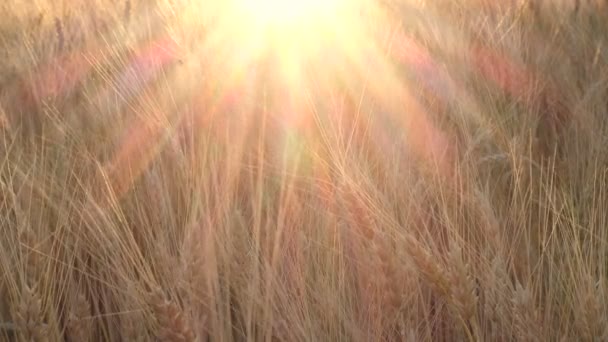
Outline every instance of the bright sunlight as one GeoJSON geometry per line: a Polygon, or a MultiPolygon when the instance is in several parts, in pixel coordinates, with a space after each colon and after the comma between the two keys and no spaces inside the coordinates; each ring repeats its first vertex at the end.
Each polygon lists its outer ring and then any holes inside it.
{"type": "Polygon", "coordinates": [[[355,39],[357,29],[354,14],[358,13],[356,9],[363,1],[326,0],[232,0],[223,10],[222,15],[226,21],[225,25],[231,31],[236,31],[235,42],[244,46],[248,45],[257,50],[270,50],[274,53],[280,54],[297,47],[297,54],[303,58],[315,53],[335,38],[338,31],[347,32],[352,35],[349,39],[355,39]],[[237,37],[241,37],[241,42],[237,37]]]}
{"type": "Polygon", "coordinates": [[[238,0],[235,6],[241,6],[246,15],[249,23],[258,26],[265,26],[274,30],[291,30],[295,29],[309,32],[315,35],[315,28],[318,24],[317,22],[325,17],[337,18],[341,10],[346,4],[345,0],[257,0],[238,0]]]}
{"type": "Polygon", "coordinates": [[[250,341],[297,342],[318,341],[608,341],[608,32],[608,0],[35,0],[0,0],[0,341],[161,341],[165,342],[250,341]]]}

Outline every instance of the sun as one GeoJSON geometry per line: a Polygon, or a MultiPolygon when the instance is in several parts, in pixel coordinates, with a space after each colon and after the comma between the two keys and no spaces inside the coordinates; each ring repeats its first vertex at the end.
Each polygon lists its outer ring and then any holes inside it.
{"type": "Polygon", "coordinates": [[[293,42],[299,39],[311,40],[321,38],[338,25],[344,25],[344,19],[347,12],[351,11],[360,0],[229,0],[228,12],[231,19],[230,26],[247,34],[277,38],[277,37],[293,42]]]}
{"type": "MultiPolygon", "coordinates": [[[[221,5],[217,5],[220,24],[215,27],[219,43],[233,46],[234,56],[238,55],[239,61],[245,64],[249,62],[254,63],[259,56],[271,56],[276,67],[272,73],[291,79],[298,78],[306,66],[316,63],[338,45],[355,45],[360,24],[357,19],[357,6],[368,0],[225,0],[221,5]]],[[[208,13],[208,7],[201,9],[200,13],[208,13]]]]}
{"type": "Polygon", "coordinates": [[[279,98],[286,99],[290,96],[268,94],[278,88],[282,92],[290,92],[292,98],[306,97],[307,92],[327,88],[333,84],[345,89],[348,79],[355,77],[346,71],[348,65],[361,72],[370,65],[369,61],[381,53],[375,53],[374,25],[381,12],[376,0],[227,0],[217,1],[202,0],[191,2],[188,10],[182,11],[182,15],[187,15],[187,26],[192,26],[197,33],[192,54],[193,60],[199,56],[210,65],[204,71],[219,80],[217,88],[242,88],[244,84],[254,88],[251,93],[264,92],[266,98],[279,98]]]}
{"type": "Polygon", "coordinates": [[[240,6],[246,19],[252,24],[262,26],[274,30],[315,30],[315,25],[322,21],[338,18],[341,10],[346,4],[347,0],[238,0],[236,6],[240,6]]]}
{"type": "Polygon", "coordinates": [[[362,0],[230,0],[232,5],[228,12],[233,20],[227,25],[240,32],[239,35],[249,42],[259,42],[264,49],[270,49],[279,54],[289,50],[296,53],[303,58],[307,55],[314,54],[334,36],[337,28],[352,25],[345,23],[346,13],[353,8],[354,3],[362,0]]]}

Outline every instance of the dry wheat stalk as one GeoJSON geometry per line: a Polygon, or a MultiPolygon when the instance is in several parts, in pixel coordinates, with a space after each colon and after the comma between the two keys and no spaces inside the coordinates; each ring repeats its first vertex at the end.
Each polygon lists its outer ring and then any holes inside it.
{"type": "Polygon", "coordinates": [[[599,314],[597,319],[598,329],[598,338],[602,340],[608,340],[608,289],[605,278],[601,278],[597,283],[595,288],[596,290],[596,298],[599,303],[599,314]]]}
{"type": "Polygon", "coordinates": [[[83,293],[78,292],[74,298],[68,314],[66,329],[66,336],[69,341],[90,341],[92,334],[91,309],[89,301],[83,293]]]}
{"type": "Polygon", "coordinates": [[[15,325],[18,331],[18,333],[25,341],[42,342],[48,341],[48,326],[45,322],[45,316],[42,310],[42,301],[36,290],[25,285],[21,294],[21,300],[17,306],[13,309],[15,325]]]}
{"type": "Polygon", "coordinates": [[[448,297],[450,293],[450,286],[449,275],[441,264],[435,260],[435,258],[412,237],[408,236],[405,241],[408,252],[412,258],[420,273],[431,287],[435,289],[442,296],[448,297]]]}
{"type": "Polygon", "coordinates": [[[475,197],[477,200],[477,209],[479,212],[481,223],[483,226],[482,228],[487,232],[486,236],[491,246],[491,248],[495,250],[501,246],[501,241],[502,241],[499,221],[491,205],[490,201],[485,194],[478,190],[475,190],[475,197]]]}
{"type": "Polygon", "coordinates": [[[129,23],[131,16],[132,5],[130,0],[125,0],[124,10],[123,19],[125,25],[129,23]]]}
{"type": "Polygon", "coordinates": [[[202,242],[204,239],[200,231],[196,230],[191,238],[187,239],[189,242],[184,246],[185,254],[183,259],[182,280],[179,285],[179,288],[184,297],[197,304],[193,304],[192,321],[196,326],[201,326],[199,338],[202,339],[207,332],[204,330],[207,326],[207,322],[210,316],[210,312],[206,304],[212,300],[208,286],[206,258],[204,258],[205,248],[202,242]]]}
{"type": "Polygon", "coordinates": [[[142,342],[147,341],[147,335],[145,335],[144,330],[141,323],[144,319],[138,315],[135,318],[133,314],[129,315],[125,315],[121,320],[121,324],[123,335],[123,341],[134,342],[142,342]]]}
{"type": "Polygon", "coordinates": [[[165,342],[190,342],[196,340],[194,332],[192,328],[191,323],[182,310],[178,305],[166,299],[160,288],[151,293],[150,303],[154,314],[157,320],[159,327],[157,333],[158,339],[165,342]]]}
{"type": "Polygon", "coordinates": [[[404,331],[402,336],[405,342],[416,342],[421,340],[419,335],[418,334],[415,329],[411,328],[410,328],[406,330],[408,331],[404,331]]]}
{"type": "Polygon", "coordinates": [[[379,277],[377,277],[379,284],[378,290],[379,289],[381,296],[381,302],[385,308],[394,313],[398,312],[402,303],[402,296],[403,292],[401,288],[403,275],[395,260],[395,256],[386,240],[377,236],[373,242],[373,249],[375,256],[377,268],[381,271],[379,277]]]}
{"type": "Polygon", "coordinates": [[[604,310],[602,306],[603,294],[603,287],[602,282],[596,282],[590,274],[579,291],[580,298],[578,311],[580,314],[575,316],[579,335],[586,341],[601,339],[604,334],[606,320],[605,322],[604,310]]]}
{"type": "Polygon", "coordinates": [[[497,256],[493,259],[488,272],[481,276],[483,287],[482,295],[483,297],[482,308],[485,320],[489,322],[490,335],[497,338],[500,336],[499,326],[510,326],[506,322],[510,321],[510,312],[508,304],[505,300],[506,294],[510,292],[508,281],[508,276],[506,266],[501,257],[497,256]]]}
{"type": "Polygon", "coordinates": [[[38,285],[44,263],[40,250],[40,244],[38,238],[32,230],[29,227],[22,230],[19,235],[19,240],[21,247],[21,252],[24,259],[25,275],[25,279],[26,283],[29,287],[34,288],[38,285]]]}
{"type": "Polygon", "coordinates": [[[521,285],[518,281],[513,292],[512,303],[514,314],[515,332],[517,337],[524,340],[537,341],[541,340],[541,329],[539,319],[539,312],[535,305],[533,295],[530,289],[521,285]]]}
{"type": "Polygon", "coordinates": [[[377,229],[379,225],[373,212],[367,204],[354,193],[349,192],[345,197],[350,214],[351,223],[354,231],[362,234],[356,236],[358,243],[362,249],[360,255],[366,255],[370,258],[359,260],[365,265],[359,273],[360,280],[366,297],[371,301],[365,305],[374,306],[370,318],[374,319],[381,318],[375,323],[394,325],[404,300],[404,280],[406,276],[400,266],[393,248],[387,235],[377,229]]]}
{"type": "Polygon", "coordinates": [[[57,40],[57,49],[58,51],[62,51],[64,49],[65,45],[65,35],[62,22],[61,19],[56,17],[54,20],[55,32],[57,40]]]}
{"type": "Polygon", "coordinates": [[[480,339],[481,332],[480,332],[476,314],[477,310],[478,298],[476,293],[477,289],[477,285],[475,281],[472,277],[469,265],[463,260],[462,249],[459,247],[453,247],[450,252],[448,261],[452,267],[449,274],[452,285],[450,302],[455,312],[462,320],[463,325],[468,336],[476,340],[480,339]]]}
{"type": "Polygon", "coordinates": [[[477,299],[475,292],[476,285],[470,274],[469,266],[463,260],[461,248],[455,247],[450,251],[449,260],[450,263],[453,268],[450,273],[451,287],[451,295],[452,303],[465,322],[472,318],[476,311],[477,299]]]}

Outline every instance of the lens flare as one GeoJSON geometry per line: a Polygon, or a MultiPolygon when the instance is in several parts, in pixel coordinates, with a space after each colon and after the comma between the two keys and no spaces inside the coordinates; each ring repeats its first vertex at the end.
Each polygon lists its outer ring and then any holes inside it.
{"type": "Polygon", "coordinates": [[[274,29],[283,29],[306,28],[310,29],[314,26],[314,22],[326,17],[336,15],[340,8],[344,6],[344,0],[274,0],[239,0],[236,5],[241,7],[243,12],[254,23],[274,29]]]}

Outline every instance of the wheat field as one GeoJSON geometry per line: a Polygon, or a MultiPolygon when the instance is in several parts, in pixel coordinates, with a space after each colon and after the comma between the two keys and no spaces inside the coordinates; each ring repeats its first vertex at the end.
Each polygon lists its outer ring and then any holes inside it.
{"type": "Polygon", "coordinates": [[[303,25],[299,14],[253,30],[234,9],[238,1],[184,0],[4,0],[0,8],[0,341],[608,341],[608,8],[603,1],[352,0],[339,11],[303,25]]]}

